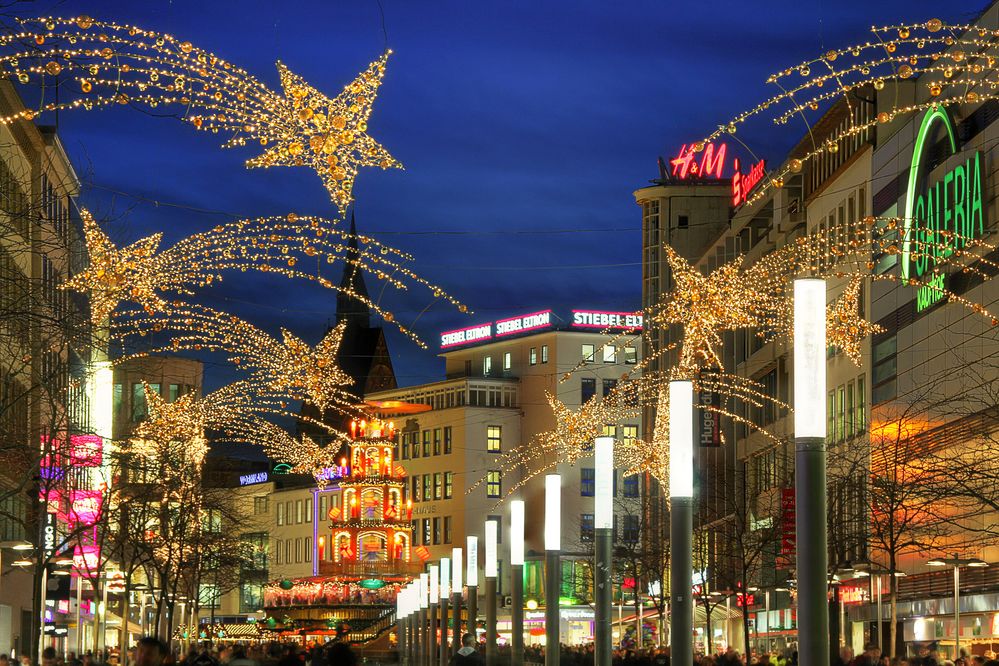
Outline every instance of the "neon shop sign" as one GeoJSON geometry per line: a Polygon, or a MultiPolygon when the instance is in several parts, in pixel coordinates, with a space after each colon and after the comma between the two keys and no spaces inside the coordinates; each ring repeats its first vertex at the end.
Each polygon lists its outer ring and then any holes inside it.
{"type": "Polygon", "coordinates": [[[942,300],[945,288],[945,274],[936,270],[937,264],[984,233],[983,206],[983,177],[980,152],[976,151],[931,184],[920,178],[928,141],[935,126],[942,125],[951,156],[957,152],[957,143],[954,128],[946,112],[940,108],[927,110],[916,136],[906,192],[903,227],[901,273],[905,280],[921,278],[929,272],[929,280],[920,286],[917,292],[917,311],[921,311],[942,300]]]}
{"type": "MultiPolygon", "coordinates": [[[[681,181],[707,178],[722,179],[726,177],[727,143],[705,143],[698,160],[698,153],[695,149],[696,144],[684,144],[676,157],[670,160],[671,174],[673,178],[681,181]]],[[[730,169],[732,182],[732,198],[733,206],[738,206],[747,201],[749,194],[765,175],[765,160],[760,160],[751,166],[747,173],[742,173],[739,158],[734,158],[730,169]]]]}

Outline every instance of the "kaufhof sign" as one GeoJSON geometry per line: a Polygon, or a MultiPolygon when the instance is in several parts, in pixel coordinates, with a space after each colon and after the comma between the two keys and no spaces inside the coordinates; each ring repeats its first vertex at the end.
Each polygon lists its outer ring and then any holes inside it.
{"type": "Polygon", "coordinates": [[[465,328],[441,332],[440,349],[447,349],[488,342],[510,336],[555,328],[600,330],[627,330],[638,331],[642,330],[643,318],[640,312],[615,312],[584,310],[572,310],[571,319],[567,321],[557,317],[551,309],[502,319],[465,328]]]}
{"type": "Polygon", "coordinates": [[[902,238],[901,271],[904,280],[923,280],[917,291],[917,311],[922,311],[943,299],[945,287],[945,272],[936,270],[940,263],[984,233],[983,204],[983,169],[981,152],[976,151],[935,179],[928,180],[924,162],[932,139],[942,127],[950,156],[957,153],[957,141],[954,128],[945,110],[941,108],[931,109],[924,116],[916,136],[906,192],[902,238]]]}

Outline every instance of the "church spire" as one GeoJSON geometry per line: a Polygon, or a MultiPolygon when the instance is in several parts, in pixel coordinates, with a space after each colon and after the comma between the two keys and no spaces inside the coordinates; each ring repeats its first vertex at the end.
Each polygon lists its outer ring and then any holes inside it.
{"type": "Polygon", "coordinates": [[[349,326],[357,326],[363,328],[370,328],[370,309],[366,303],[353,295],[368,299],[368,294],[362,271],[350,260],[355,260],[359,255],[355,217],[352,209],[350,225],[350,236],[346,253],[347,261],[339,284],[340,288],[337,298],[336,317],[337,323],[347,321],[349,326]]]}

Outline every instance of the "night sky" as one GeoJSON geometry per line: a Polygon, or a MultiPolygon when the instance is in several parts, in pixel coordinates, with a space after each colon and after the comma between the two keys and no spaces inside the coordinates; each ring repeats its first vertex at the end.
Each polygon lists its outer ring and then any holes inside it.
{"type": "MultiPolygon", "coordinates": [[[[25,14],[89,15],[168,32],[236,63],[279,90],[274,62],[279,59],[331,97],[388,46],[394,50],[368,129],[406,167],[406,171],[361,170],[357,180],[355,209],[359,231],[415,254],[415,269],[471,306],[471,318],[439,303],[416,319],[432,300],[425,290],[382,299],[403,323],[412,324],[431,347],[424,352],[397,333],[390,333],[390,347],[401,386],[443,379],[443,362],[436,357],[438,332],[538,309],[636,309],[640,304],[640,213],[631,193],[657,176],[656,161],[776,92],[764,83],[770,73],[835,48],[867,40],[870,25],[939,18],[952,22],[972,21],[986,4],[981,1],[867,0],[776,2],[542,2],[383,0],[384,22],[377,2],[244,0],[237,2],[143,0],[139,2],[73,2],[14,5],[25,14]]],[[[196,132],[184,124],[117,107],[100,113],[61,113],[58,129],[84,183],[82,202],[112,224],[116,237],[129,241],[161,229],[169,242],[232,218],[288,213],[336,215],[319,178],[309,169],[245,170],[242,162],[259,150],[221,150],[217,135],[196,132]]],[[[315,286],[247,273],[230,275],[224,286],[203,295],[202,302],[240,315],[272,332],[283,326],[316,343],[334,314],[335,294],[315,286]]],[[[803,126],[771,127],[757,123],[738,133],[755,154],[777,162],[802,135],[803,126]]],[[[209,364],[206,389],[237,376],[223,364],[209,364]]]]}

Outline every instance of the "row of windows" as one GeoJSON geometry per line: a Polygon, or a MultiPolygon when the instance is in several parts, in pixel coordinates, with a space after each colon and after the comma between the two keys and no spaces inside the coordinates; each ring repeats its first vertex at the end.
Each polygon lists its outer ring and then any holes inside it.
{"type": "MultiPolygon", "coordinates": [[[[622,516],[623,522],[623,529],[620,534],[622,542],[629,543],[635,543],[639,542],[640,528],[639,516],[630,514],[622,516]]],[[[592,542],[594,539],[594,514],[590,513],[580,514],[580,537],[583,542],[592,542]]],[[[614,516],[612,540],[618,541],[618,517],[614,516]]]]}
{"type": "Polygon", "coordinates": [[[861,374],[858,378],[829,391],[827,398],[827,439],[829,443],[840,442],[865,433],[867,426],[867,417],[865,376],[861,374]]]}
{"type": "Polygon", "coordinates": [[[405,432],[401,433],[401,459],[420,458],[422,449],[422,456],[427,457],[434,455],[450,454],[452,450],[452,429],[449,425],[442,428],[428,429],[420,431],[405,432]]]}
{"type": "Polygon", "coordinates": [[[411,490],[410,497],[414,502],[451,499],[453,495],[453,472],[448,471],[422,475],[415,475],[411,477],[411,490]]]}
{"type": "MultiPolygon", "coordinates": [[[[140,422],[148,415],[148,408],[142,382],[136,382],[131,385],[130,413],[132,422],[140,422]]],[[[195,386],[184,384],[168,384],[165,394],[160,383],[149,383],[150,390],[156,394],[160,395],[172,403],[180,397],[195,391],[195,386]]],[[[120,383],[114,383],[113,388],[113,410],[116,415],[125,407],[124,400],[124,386],[120,383]]]]}
{"type": "MultiPolygon", "coordinates": [[[[603,363],[617,363],[618,353],[618,348],[613,345],[605,345],[601,347],[600,357],[603,363]]],[[[596,347],[594,344],[582,343],[581,353],[583,362],[587,364],[596,363],[596,347]]],[[[637,348],[632,346],[627,346],[623,348],[624,362],[627,364],[637,364],[637,348]]]]}
{"type": "MultiPolygon", "coordinates": [[[[276,513],[276,523],[278,526],[299,524],[312,522],[312,516],[313,502],[312,498],[308,498],[275,503],[276,513]]],[[[325,495],[321,499],[326,500],[325,495]]]]}
{"type": "MultiPolygon", "coordinates": [[[[581,404],[584,404],[595,396],[597,388],[596,378],[583,377],[581,380],[581,404]]],[[[617,385],[617,379],[602,379],[602,396],[606,397],[609,393],[615,389],[617,385]]]]}
{"type": "Polygon", "coordinates": [[[428,518],[412,520],[413,538],[413,546],[422,545],[426,546],[448,544],[452,544],[452,520],[451,516],[428,518]]]}
{"type": "MultiPolygon", "coordinates": [[[[530,365],[547,364],[549,360],[549,345],[540,345],[540,355],[538,346],[529,348],[528,359],[530,365]]],[[[618,348],[613,345],[602,345],[599,357],[603,363],[618,363],[618,348]]],[[[581,345],[581,353],[583,362],[588,364],[597,362],[596,344],[586,343],[581,345]]],[[[621,347],[625,364],[637,364],[637,348],[632,346],[621,347]]],[[[512,352],[508,351],[502,353],[502,368],[504,372],[512,371],[512,352]]],[[[493,369],[493,356],[484,356],[483,361],[483,376],[491,376],[493,369]]]]}
{"type": "MultiPolygon", "coordinates": [[[[595,468],[580,468],[580,495],[584,497],[593,497],[595,493],[595,468]]],[[[626,498],[635,498],[639,497],[639,476],[636,474],[623,476],[623,490],[622,495],[626,498]]],[[[613,496],[617,497],[617,473],[615,469],[613,476],[613,496]]]]}
{"type": "Polygon", "coordinates": [[[293,539],[279,540],[275,540],[274,560],[276,564],[298,564],[303,562],[312,563],[312,537],[298,537],[293,539]]]}

